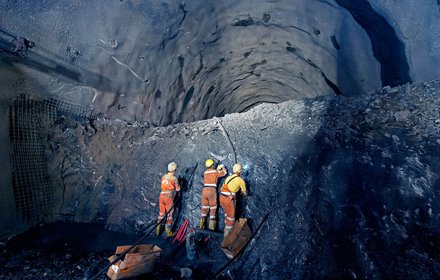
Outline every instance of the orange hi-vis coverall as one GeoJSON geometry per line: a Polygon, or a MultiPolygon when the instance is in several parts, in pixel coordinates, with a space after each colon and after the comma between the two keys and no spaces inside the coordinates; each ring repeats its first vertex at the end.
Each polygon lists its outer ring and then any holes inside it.
{"type": "Polygon", "coordinates": [[[217,170],[213,168],[209,168],[204,173],[204,185],[202,193],[202,212],[201,217],[206,218],[209,211],[210,214],[210,220],[212,221],[216,220],[217,198],[217,188],[216,190],[218,179],[226,175],[227,173],[226,169],[222,168],[221,170],[217,170]]]}
{"type": "Polygon", "coordinates": [[[173,191],[180,191],[180,187],[177,178],[173,174],[167,173],[162,177],[161,184],[161,191],[159,199],[159,210],[158,223],[165,217],[165,213],[169,211],[166,222],[167,225],[171,225],[173,221],[173,210],[170,211],[174,204],[173,200],[174,198],[173,191]]]}
{"type": "Polygon", "coordinates": [[[245,181],[242,178],[235,174],[227,177],[221,189],[220,204],[225,213],[225,230],[228,231],[232,228],[235,222],[235,202],[236,194],[240,189],[244,195],[247,193],[245,181]]]}

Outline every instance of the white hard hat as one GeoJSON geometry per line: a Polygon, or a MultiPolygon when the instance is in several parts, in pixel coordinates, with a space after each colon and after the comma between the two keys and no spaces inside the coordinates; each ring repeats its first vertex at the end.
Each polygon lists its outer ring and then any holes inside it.
{"type": "Polygon", "coordinates": [[[177,168],[177,164],[174,162],[172,162],[168,164],[168,171],[171,172],[175,171],[177,168]]]}
{"type": "Polygon", "coordinates": [[[238,173],[242,171],[242,165],[239,163],[237,163],[233,165],[233,173],[238,173]]]}

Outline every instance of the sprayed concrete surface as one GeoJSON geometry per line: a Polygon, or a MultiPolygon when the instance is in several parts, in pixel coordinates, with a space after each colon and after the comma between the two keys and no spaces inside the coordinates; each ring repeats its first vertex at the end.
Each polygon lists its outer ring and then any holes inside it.
{"type": "Polygon", "coordinates": [[[393,35],[394,29],[384,20],[377,25],[358,25],[357,18],[369,20],[376,12],[372,9],[365,12],[354,11],[356,18],[336,1],[226,1],[216,2],[196,1],[185,2],[161,1],[44,1],[37,4],[32,1],[13,2],[5,0],[1,3],[0,43],[13,48],[14,35],[27,38],[35,43],[23,59],[5,58],[6,63],[18,68],[37,81],[50,96],[92,107],[96,111],[109,117],[133,121],[149,122],[158,125],[199,120],[247,110],[261,103],[277,103],[293,99],[340,94],[350,96],[368,92],[381,86],[402,84],[411,81],[406,68],[408,57],[396,48],[402,39],[393,35]],[[370,38],[371,33],[388,39],[385,48],[370,38]],[[394,61],[386,61],[391,51],[400,55],[394,61]],[[389,34],[376,34],[389,29],[389,34]],[[374,26],[373,32],[367,29],[374,26]]]}

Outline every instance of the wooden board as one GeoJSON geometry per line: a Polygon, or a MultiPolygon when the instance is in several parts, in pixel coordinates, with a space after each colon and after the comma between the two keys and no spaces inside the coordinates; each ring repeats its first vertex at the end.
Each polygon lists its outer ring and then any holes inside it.
{"type": "Polygon", "coordinates": [[[236,222],[228,235],[226,236],[220,246],[227,256],[227,257],[231,259],[237,255],[240,251],[252,237],[252,233],[247,223],[247,219],[241,218],[236,222]]]}
{"type": "MultiPolygon", "coordinates": [[[[152,244],[141,244],[132,248],[125,256],[123,260],[120,260],[114,264],[108,269],[107,276],[113,280],[124,279],[137,276],[143,274],[147,273],[151,273],[154,269],[157,261],[160,256],[162,250],[158,247],[152,244]]],[[[121,254],[131,247],[130,244],[126,246],[118,246],[116,249],[115,255],[121,254]]],[[[111,261],[116,258],[112,256],[108,259],[111,261]]]]}

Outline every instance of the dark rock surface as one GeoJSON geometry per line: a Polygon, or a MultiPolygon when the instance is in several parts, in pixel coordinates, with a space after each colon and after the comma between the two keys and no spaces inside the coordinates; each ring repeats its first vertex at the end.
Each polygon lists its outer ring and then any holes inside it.
{"type": "Polygon", "coordinates": [[[439,204],[438,157],[440,146],[439,81],[424,83],[386,89],[357,98],[333,97],[288,102],[276,105],[260,105],[246,113],[227,115],[223,118],[165,127],[151,127],[136,123],[99,119],[86,123],[79,123],[66,118],[51,130],[51,147],[47,152],[54,185],[75,191],[64,191],[64,199],[57,199],[55,209],[64,209],[62,218],[73,221],[98,222],[115,231],[137,233],[144,231],[147,224],[156,219],[160,177],[169,161],[175,160],[179,165],[178,176],[192,182],[184,193],[177,222],[188,216],[191,226],[197,226],[199,218],[203,163],[208,156],[223,161],[230,170],[235,157],[245,164],[244,177],[248,183],[251,196],[239,202],[240,214],[252,220],[254,228],[266,213],[270,213],[268,220],[241,259],[229,268],[231,274],[241,277],[260,275],[263,279],[340,278],[413,278],[423,272],[427,280],[439,277],[439,204]],[[58,165],[62,154],[71,164],[58,165]]]}
{"type": "Polygon", "coordinates": [[[440,22],[438,15],[440,8],[439,1],[428,2],[406,1],[380,0],[382,1],[369,1],[378,14],[382,15],[394,29],[399,37],[404,43],[407,55],[411,76],[414,81],[427,81],[439,78],[439,67],[429,67],[440,64],[440,56],[438,56],[440,44],[440,35],[437,31],[437,27],[440,22]]]}

